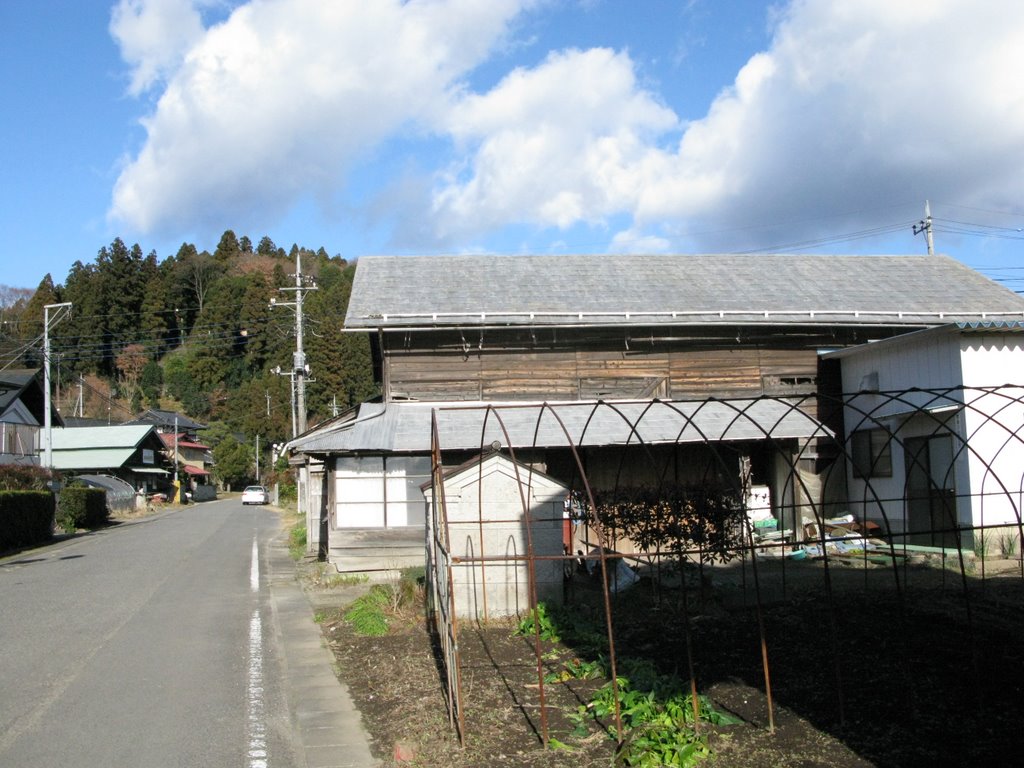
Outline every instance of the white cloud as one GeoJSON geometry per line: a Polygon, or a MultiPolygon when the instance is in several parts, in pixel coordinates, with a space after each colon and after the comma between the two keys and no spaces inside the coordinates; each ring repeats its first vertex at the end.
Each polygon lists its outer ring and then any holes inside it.
{"type": "Polygon", "coordinates": [[[645,164],[660,155],[653,143],[658,135],[677,126],[676,114],[638,87],[629,56],[602,48],[553,54],[534,70],[515,70],[487,94],[467,96],[448,116],[447,128],[462,146],[475,149],[466,178],[456,168],[435,193],[434,206],[442,236],[450,237],[465,231],[474,232],[516,220],[563,228],[580,221],[597,222],[618,211],[633,207],[645,164]]]}
{"type": "MultiPolygon", "coordinates": [[[[225,22],[208,30],[188,51],[159,100],[154,113],[142,122],[148,134],[143,148],[125,166],[115,185],[110,217],[144,232],[225,227],[227,222],[268,221],[280,216],[302,195],[330,196],[343,185],[344,172],[382,141],[407,125],[433,123],[455,81],[484,58],[527,0],[391,0],[323,2],[319,0],[257,0],[237,8],[225,22]]],[[[140,32],[140,38],[121,43],[123,50],[133,50],[147,38],[140,32]]]]}
{"type": "Polygon", "coordinates": [[[203,34],[202,20],[193,0],[120,0],[111,13],[110,32],[120,46],[122,57],[133,68],[129,92],[136,96],[149,89],[179,65],[186,52],[203,34]]]}
{"type": "Polygon", "coordinates": [[[554,55],[533,70],[513,72],[489,94],[471,97],[453,112],[452,130],[473,152],[463,168],[445,178],[435,198],[441,236],[516,221],[566,228],[582,222],[597,224],[616,213],[633,217],[632,237],[643,231],[679,231],[675,247],[725,249],[770,245],[771,237],[799,237],[841,232],[878,223],[878,205],[930,198],[1007,209],[1019,208],[1024,185],[1024,6],[1014,0],[989,0],[982,5],[964,0],[797,0],[774,17],[777,24],[770,49],[753,55],[703,117],[680,130],[655,95],[638,89],[630,57],[605,51],[573,51],[554,55]],[[822,223],[820,216],[871,209],[862,222],[856,214],[822,223]],[[773,229],[754,224],[786,221],[773,229]]]}
{"type": "Polygon", "coordinates": [[[672,252],[672,242],[666,238],[648,234],[644,234],[633,230],[617,232],[612,239],[608,251],[615,253],[636,253],[651,254],[672,252]]]}
{"type": "MultiPolygon", "coordinates": [[[[732,247],[764,245],[764,230],[740,229],[752,223],[807,218],[807,224],[787,228],[788,238],[822,231],[813,217],[830,212],[874,208],[870,221],[878,222],[877,205],[890,201],[937,199],[1009,209],[1017,206],[1024,190],[1024,91],[1017,73],[1024,71],[1024,4],[995,0],[982,4],[949,0],[892,3],[885,0],[798,0],[783,14],[770,50],[752,57],[730,89],[719,95],[705,118],[689,126],[674,157],[651,182],[635,212],[639,222],[695,217],[720,229],[709,242],[732,247]]],[[[852,216],[847,226],[865,225],[852,216]]]]}
{"type": "Polygon", "coordinates": [[[266,225],[304,199],[336,200],[349,172],[382,146],[411,154],[429,144],[431,152],[389,166],[436,174],[429,196],[421,178],[380,178],[384,196],[366,204],[422,249],[487,241],[487,234],[516,226],[565,233],[581,225],[596,232],[621,231],[608,246],[713,250],[765,246],[769,231],[754,224],[787,221],[786,238],[821,233],[824,215],[872,208],[871,219],[828,220],[829,233],[876,223],[878,205],[925,198],[1014,210],[1024,195],[1024,4],[1014,0],[796,0],[771,16],[775,26],[771,46],[751,57],[701,119],[685,124],[640,75],[632,54],[603,48],[552,51],[538,63],[511,70],[487,92],[472,92],[466,79],[475,68],[532,50],[503,45],[521,12],[538,0],[254,0],[237,8],[225,22],[195,34],[195,6],[181,0],[121,0],[111,27],[133,72],[133,92],[167,81],[154,112],[145,119],[146,141],[116,182],[110,216],[143,232],[266,225]],[[177,33],[156,40],[154,19],[166,18],[177,33]]]}

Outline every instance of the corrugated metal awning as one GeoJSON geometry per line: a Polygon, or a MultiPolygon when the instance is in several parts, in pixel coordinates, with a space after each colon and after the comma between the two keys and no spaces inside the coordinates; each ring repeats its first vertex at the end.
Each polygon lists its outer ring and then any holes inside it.
{"type": "Polygon", "coordinates": [[[823,437],[832,434],[816,420],[784,401],[773,399],[734,400],[522,403],[446,403],[390,402],[386,407],[376,404],[364,415],[335,429],[292,442],[293,449],[302,453],[356,453],[367,452],[422,453],[430,451],[431,415],[436,413],[441,449],[477,450],[494,442],[514,448],[588,446],[617,446],[647,444],[714,442],[823,437]]]}
{"type": "Polygon", "coordinates": [[[1024,331],[1024,321],[1020,320],[1005,319],[1001,320],[976,321],[972,322],[959,322],[955,324],[961,332],[968,333],[1006,332],[1011,333],[1024,331]]]}

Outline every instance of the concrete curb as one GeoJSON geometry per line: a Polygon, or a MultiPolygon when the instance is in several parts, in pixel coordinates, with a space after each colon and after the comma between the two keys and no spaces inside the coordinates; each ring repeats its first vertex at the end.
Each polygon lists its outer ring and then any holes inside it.
{"type": "Polygon", "coordinates": [[[346,685],[339,681],[334,671],[335,658],[325,644],[319,628],[314,622],[312,606],[297,581],[295,565],[289,556],[282,537],[278,537],[268,548],[268,576],[275,628],[281,640],[285,667],[285,688],[298,755],[305,768],[375,768],[381,764],[372,756],[369,738],[346,685]]]}

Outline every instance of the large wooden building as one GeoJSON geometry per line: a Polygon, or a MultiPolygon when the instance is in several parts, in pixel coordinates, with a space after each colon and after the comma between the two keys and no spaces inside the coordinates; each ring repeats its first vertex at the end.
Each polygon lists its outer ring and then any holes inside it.
{"type": "Polygon", "coordinates": [[[358,261],[345,330],[370,335],[381,398],[298,437],[289,447],[315,474],[302,490],[313,546],[330,547],[341,570],[372,568],[413,551],[423,532],[423,499],[419,487],[429,474],[432,423],[453,465],[497,442],[571,487],[578,479],[570,448],[580,449],[591,481],[606,484],[648,484],[670,472],[676,481],[735,471],[734,455],[751,459],[756,482],[771,489],[773,506],[796,506],[819,492],[812,479],[829,456],[819,452],[823,437],[841,434],[844,423],[833,399],[818,397],[841,387],[836,365],[822,364],[821,353],[959,321],[1024,317],[1024,299],[950,258],[917,256],[704,255],[700,256],[481,256],[363,257],[358,261]],[[558,430],[542,427],[545,412],[577,427],[558,430]],[[642,461],[622,460],[642,442],[646,450],[642,461]],[[344,543],[365,542],[363,561],[344,543]],[[614,407],[617,419],[586,417],[614,407]],[[390,554],[379,548],[390,539],[396,547],[390,554]]]}

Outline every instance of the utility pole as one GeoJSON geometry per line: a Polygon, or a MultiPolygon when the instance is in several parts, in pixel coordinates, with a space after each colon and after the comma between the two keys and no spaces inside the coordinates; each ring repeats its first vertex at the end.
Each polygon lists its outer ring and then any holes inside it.
{"type": "Polygon", "coordinates": [[[44,444],[45,468],[49,470],[53,468],[52,457],[52,426],[50,369],[51,359],[49,331],[51,322],[50,315],[50,309],[55,310],[53,321],[54,326],[70,314],[72,303],[70,302],[56,304],[44,305],[44,444]]]}
{"type": "Polygon", "coordinates": [[[296,249],[296,260],[295,286],[278,288],[282,291],[295,291],[295,300],[291,302],[279,302],[271,298],[271,308],[278,306],[288,306],[294,308],[296,316],[295,334],[296,338],[296,349],[293,355],[292,375],[294,388],[293,423],[293,437],[297,434],[305,432],[307,428],[305,397],[305,385],[311,369],[307,363],[304,348],[303,303],[306,292],[318,289],[310,276],[304,276],[301,271],[301,251],[296,249]]]}
{"type": "Polygon", "coordinates": [[[53,356],[56,358],[57,373],[55,385],[56,385],[56,409],[59,413],[61,410],[61,388],[60,384],[61,380],[60,369],[60,362],[61,356],[59,353],[53,356]]]}
{"type": "Polygon", "coordinates": [[[279,365],[270,371],[277,375],[288,376],[290,379],[290,403],[292,422],[292,437],[297,437],[296,397],[295,394],[295,370],[284,372],[279,365]]]}
{"type": "Polygon", "coordinates": [[[258,485],[260,481],[260,467],[259,469],[260,457],[259,445],[260,437],[258,433],[256,436],[256,450],[255,454],[256,472],[256,481],[258,485]]]}
{"type": "Polygon", "coordinates": [[[923,232],[926,238],[927,252],[929,256],[934,255],[934,243],[933,236],[932,217],[930,211],[930,203],[926,199],[925,210],[925,218],[913,226],[913,233],[915,236],[923,232]]]}
{"type": "Polygon", "coordinates": [[[177,494],[179,485],[178,466],[178,420],[177,415],[175,415],[174,422],[174,434],[173,447],[174,453],[173,457],[174,465],[174,481],[175,491],[177,494]]]}

